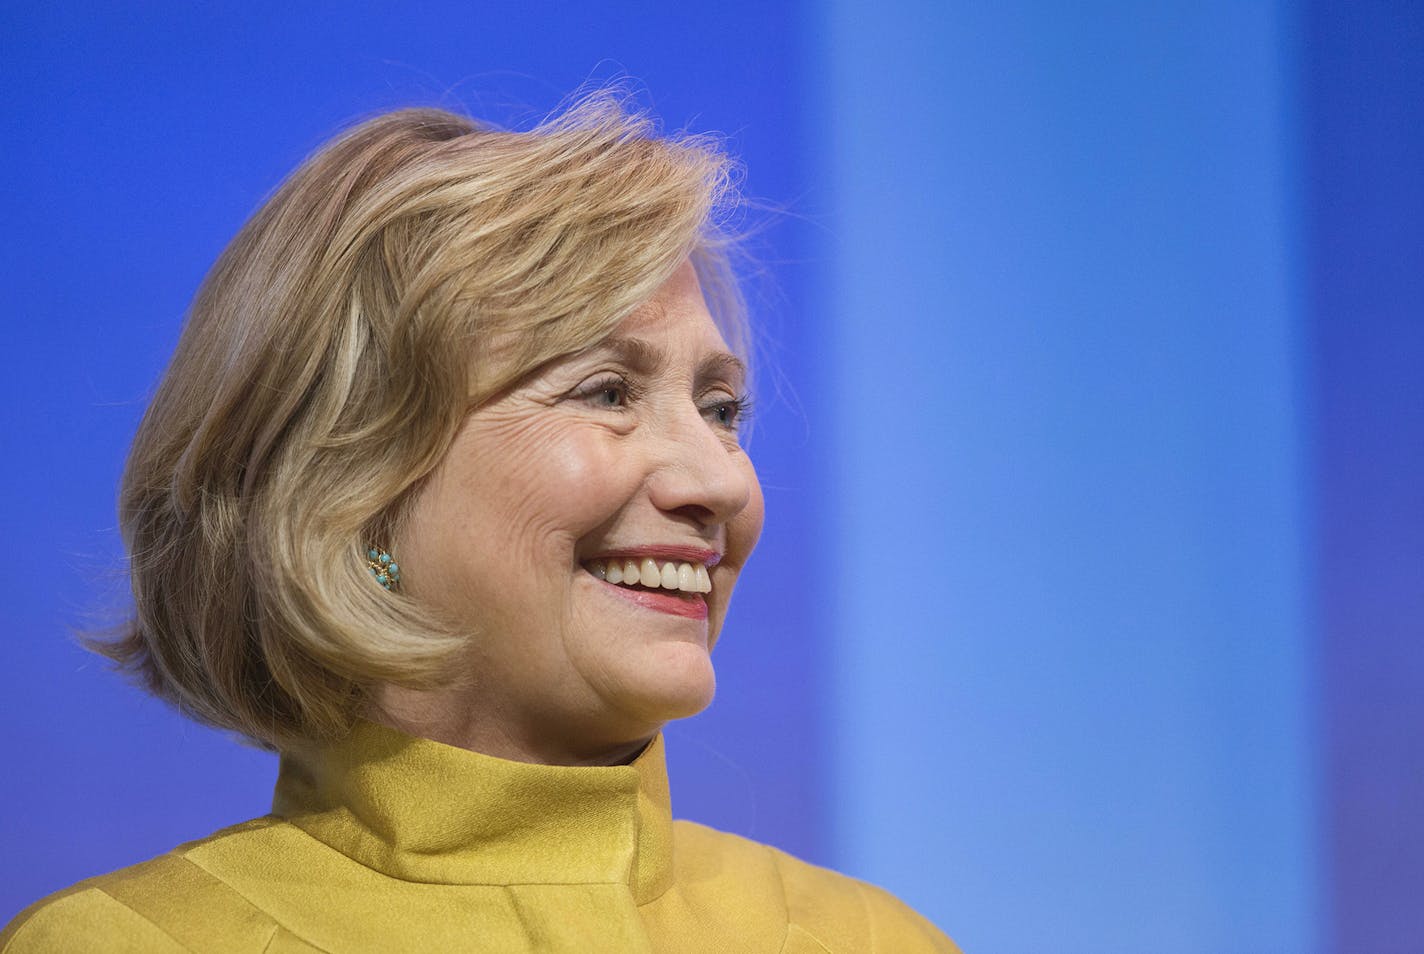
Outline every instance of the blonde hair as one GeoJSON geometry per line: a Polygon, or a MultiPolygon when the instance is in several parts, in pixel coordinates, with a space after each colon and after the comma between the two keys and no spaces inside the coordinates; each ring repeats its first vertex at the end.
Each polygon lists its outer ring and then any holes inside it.
{"type": "Polygon", "coordinates": [[[731,163],[712,142],[695,136],[660,137],[650,120],[607,91],[587,97],[528,132],[497,131],[441,109],[409,109],[378,116],[335,138],[298,168],[244,226],[213,267],[194,300],[178,346],[136,434],[120,493],[120,522],[129,556],[135,613],[115,639],[90,644],[192,717],[278,749],[348,731],[370,684],[434,685],[448,678],[464,639],[447,624],[374,584],[364,563],[367,544],[393,539],[403,508],[444,455],[468,409],[544,362],[597,342],[691,255],[723,333],[746,356],[745,321],[721,223],[735,203],[731,163]],[[519,342],[517,354],[491,354],[495,337],[519,342]]]}

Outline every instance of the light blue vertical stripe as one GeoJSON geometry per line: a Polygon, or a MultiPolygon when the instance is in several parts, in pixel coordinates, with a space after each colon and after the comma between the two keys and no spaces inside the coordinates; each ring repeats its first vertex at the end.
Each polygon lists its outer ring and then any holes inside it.
{"type": "Polygon", "coordinates": [[[1310,619],[1305,581],[1308,484],[1302,445],[1302,353],[1293,214],[1294,138],[1284,12],[1268,4],[868,4],[834,0],[825,8],[827,153],[838,209],[832,230],[834,352],[828,401],[838,420],[835,501],[835,834],[843,867],[893,889],[975,951],[1310,951],[1318,944],[1310,619]]]}

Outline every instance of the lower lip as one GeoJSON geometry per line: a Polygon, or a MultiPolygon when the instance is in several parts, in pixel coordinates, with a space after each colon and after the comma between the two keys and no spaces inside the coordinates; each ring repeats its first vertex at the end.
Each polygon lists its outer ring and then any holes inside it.
{"type": "Polygon", "coordinates": [[[636,590],[599,580],[599,584],[622,598],[645,608],[659,612],[693,619],[704,620],[708,617],[708,609],[706,601],[700,594],[688,597],[661,593],[649,590],[636,590]]]}

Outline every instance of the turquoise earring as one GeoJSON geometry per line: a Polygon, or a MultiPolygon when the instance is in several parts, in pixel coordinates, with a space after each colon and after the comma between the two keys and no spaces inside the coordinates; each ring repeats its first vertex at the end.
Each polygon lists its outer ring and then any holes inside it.
{"type": "Polygon", "coordinates": [[[388,591],[392,590],[400,583],[400,569],[389,553],[378,547],[372,546],[367,551],[368,568],[378,583],[388,591]]]}

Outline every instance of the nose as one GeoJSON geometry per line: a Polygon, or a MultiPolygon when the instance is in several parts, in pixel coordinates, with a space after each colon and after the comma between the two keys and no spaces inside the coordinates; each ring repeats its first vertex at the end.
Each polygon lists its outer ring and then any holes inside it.
{"type": "Polygon", "coordinates": [[[706,420],[694,405],[688,411],[668,416],[657,430],[660,447],[656,456],[657,464],[649,478],[649,489],[652,502],[659,510],[691,520],[701,529],[715,528],[725,524],[744,510],[751,499],[755,474],[733,435],[720,431],[706,420]]]}

